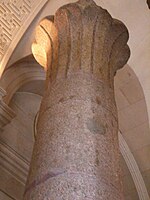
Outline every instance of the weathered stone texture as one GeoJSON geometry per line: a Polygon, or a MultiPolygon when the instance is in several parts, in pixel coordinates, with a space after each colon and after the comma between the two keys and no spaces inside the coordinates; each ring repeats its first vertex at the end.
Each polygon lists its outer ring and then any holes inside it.
{"type": "Polygon", "coordinates": [[[128,33],[126,27],[120,22],[111,18],[107,11],[96,5],[93,1],[80,0],[76,3],[64,6],[57,11],[52,23],[48,18],[42,21],[37,29],[36,42],[33,46],[33,53],[37,60],[47,68],[47,87],[41,106],[38,124],[38,132],[35,144],[31,166],[25,193],[24,200],[84,200],[113,200],[123,200],[120,177],[118,138],[118,124],[116,107],[114,98],[113,79],[117,69],[121,68],[127,61],[129,57],[129,49],[126,43],[128,39],[128,33]]]}

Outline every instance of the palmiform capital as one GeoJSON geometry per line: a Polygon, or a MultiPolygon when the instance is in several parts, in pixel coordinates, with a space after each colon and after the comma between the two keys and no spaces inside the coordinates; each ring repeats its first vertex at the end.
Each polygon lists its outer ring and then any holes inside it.
{"type": "Polygon", "coordinates": [[[116,71],[125,65],[130,55],[130,51],[127,42],[129,37],[127,28],[123,23],[118,20],[112,18],[108,11],[96,5],[96,3],[92,0],[80,0],[75,3],[68,4],[59,8],[54,17],[48,17],[41,21],[36,31],[36,40],[32,47],[34,55],[37,61],[49,71],[49,77],[56,77],[57,75],[66,76],[73,72],[80,70],[87,72],[93,73],[101,79],[107,81],[113,79],[116,71]]]}

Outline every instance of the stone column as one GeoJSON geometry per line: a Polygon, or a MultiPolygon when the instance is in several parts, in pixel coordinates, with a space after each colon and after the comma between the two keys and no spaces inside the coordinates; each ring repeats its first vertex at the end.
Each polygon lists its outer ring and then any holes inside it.
{"type": "Polygon", "coordinates": [[[98,6],[91,0],[79,0],[78,2],[66,5],[62,7],[56,12],[55,17],[49,17],[41,21],[36,31],[36,42],[33,46],[33,53],[38,62],[47,69],[47,76],[45,93],[40,110],[37,130],[38,131],[33,153],[29,176],[24,196],[24,200],[123,200],[120,176],[118,134],[118,123],[116,106],[114,96],[114,76],[117,70],[122,67],[127,62],[130,52],[127,44],[128,36],[128,32],[126,28],[120,21],[113,19],[107,11],[98,6]]]}

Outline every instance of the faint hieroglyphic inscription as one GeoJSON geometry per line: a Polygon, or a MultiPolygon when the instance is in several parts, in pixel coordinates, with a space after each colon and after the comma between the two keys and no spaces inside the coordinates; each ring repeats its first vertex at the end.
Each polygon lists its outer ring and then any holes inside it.
{"type": "Polygon", "coordinates": [[[36,4],[36,0],[0,0],[0,61],[1,61],[11,42],[16,35],[20,27],[23,26],[27,18],[30,13],[34,8],[36,4]]]}

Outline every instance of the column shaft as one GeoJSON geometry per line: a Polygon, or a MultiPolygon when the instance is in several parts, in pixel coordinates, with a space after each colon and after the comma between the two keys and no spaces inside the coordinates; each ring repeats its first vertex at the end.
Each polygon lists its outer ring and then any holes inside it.
{"type": "Polygon", "coordinates": [[[26,200],[41,200],[45,199],[54,200],[64,199],[71,200],[75,199],[86,200],[112,199],[112,195],[114,200],[121,200],[122,198],[119,175],[119,160],[118,137],[117,133],[118,129],[117,120],[117,115],[113,90],[106,85],[91,74],[79,72],[72,74],[65,79],[60,80],[51,85],[43,101],[43,105],[41,108],[38,129],[38,133],[32,161],[32,166],[30,174],[30,181],[25,192],[26,200]]]}
{"type": "Polygon", "coordinates": [[[123,200],[120,177],[118,134],[118,124],[117,113],[114,96],[114,76],[117,70],[122,67],[127,61],[129,57],[129,49],[127,45],[128,35],[126,27],[120,22],[112,18],[107,11],[98,6],[91,0],[79,0],[78,2],[64,6],[57,11],[54,18],[50,17],[42,21],[37,29],[36,36],[36,42],[33,46],[33,53],[38,62],[47,69],[47,86],[40,110],[37,130],[38,130],[27,184],[24,196],[24,200],[123,200]]]}

